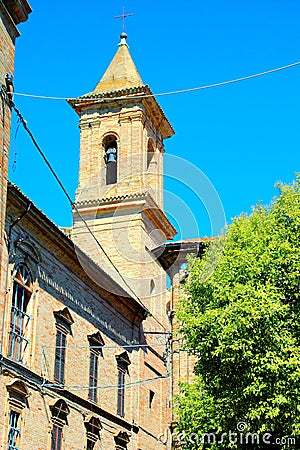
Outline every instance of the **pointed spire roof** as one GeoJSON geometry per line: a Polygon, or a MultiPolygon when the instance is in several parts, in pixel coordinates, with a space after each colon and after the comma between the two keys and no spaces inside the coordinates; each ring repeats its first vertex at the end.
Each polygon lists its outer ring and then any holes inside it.
{"type": "Polygon", "coordinates": [[[93,91],[94,93],[107,92],[135,87],[143,86],[143,82],[138,72],[130,54],[126,40],[128,35],[124,32],[120,35],[121,41],[118,46],[118,50],[112,60],[101,79],[93,91]]]}

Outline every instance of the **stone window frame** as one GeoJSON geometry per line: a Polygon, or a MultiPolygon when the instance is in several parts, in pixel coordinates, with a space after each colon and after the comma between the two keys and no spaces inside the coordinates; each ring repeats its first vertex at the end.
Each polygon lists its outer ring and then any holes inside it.
{"type": "Polygon", "coordinates": [[[122,418],[125,417],[125,388],[126,374],[130,375],[128,368],[131,363],[127,352],[126,351],[116,356],[117,364],[118,379],[117,400],[117,415],[122,418]]]}
{"type": "Polygon", "coordinates": [[[85,449],[88,450],[93,450],[97,441],[100,440],[100,434],[102,427],[100,420],[100,419],[92,415],[88,415],[85,420],[84,423],[86,430],[86,444],[85,449]]]}
{"type": "Polygon", "coordinates": [[[8,448],[11,450],[19,450],[21,442],[21,429],[23,414],[24,409],[28,407],[28,398],[30,394],[28,389],[25,383],[21,380],[17,378],[13,378],[6,386],[8,394],[8,407],[9,405],[8,419],[7,440],[8,448]]]}
{"type": "Polygon", "coordinates": [[[115,446],[115,450],[125,450],[127,449],[127,445],[130,441],[130,434],[125,431],[121,431],[121,430],[114,434],[115,446]]]}
{"type": "Polygon", "coordinates": [[[6,318],[9,329],[7,335],[7,342],[4,344],[7,349],[7,357],[25,365],[29,364],[30,352],[30,339],[32,336],[32,330],[34,325],[33,314],[30,313],[34,311],[34,303],[36,300],[36,294],[38,290],[38,266],[41,260],[40,254],[36,248],[34,242],[26,236],[19,236],[13,242],[13,251],[11,255],[11,261],[13,264],[13,268],[11,272],[10,301],[10,307],[6,314],[6,318]],[[25,309],[20,308],[19,321],[22,315],[23,320],[27,322],[22,324],[21,331],[19,326],[14,330],[12,326],[12,314],[18,313],[18,301],[16,297],[16,283],[30,295],[25,309]],[[30,286],[23,284],[19,276],[18,280],[18,270],[20,266],[26,267],[31,275],[31,281],[30,286]],[[18,338],[21,346],[25,346],[18,354],[16,359],[14,356],[15,351],[11,349],[12,341],[11,337],[13,334],[18,338]]]}
{"type": "Polygon", "coordinates": [[[147,148],[147,157],[146,170],[148,171],[150,168],[152,162],[155,162],[155,158],[154,157],[156,152],[155,150],[155,146],[152,138],[150,138],[148,139],[147,148]]]}
{"type": "Polygon", "coordinates": [[[65,373],[67,354],[67,336],[72,333],[71,326],[73,325],[74,321],[70,313],[69,309],[66,307],[61,310],[53,312],[54,316],[56,320],[55,327],[56,325],[55,349],[54,354],[54,381],[60,385],[64,385],[65,381],[65,373]]]}
{"type": "Polygon", "coordinates": [[[17,261],[14,267],[13,274],[12,288],[11,303],[9,323],[9,332],[7,354],[8,357],[13,359],[18,362],[25,363],[27,353],[30,342],[30,327],[32,320],[32,315],[29,313],[32,309],[32,302],[34,299],[35,288],[34,287],[34,281],[35,275],[30,264],[29,265],[25,257],[17,261]]]}
{"type": "Polygon", "coordinates": [[[50,406],[52,427],[51,430],[51,450],[62,450],[63,446],[64,432],[64,427],[69,424],[67,418],[70,412],[70,410],[66,402],[62,399],[56,399],[50,406]]]}
{"type": "Polygon", "coordinates": [[[118,176],[119,166],[118,162],[119,152],[119,140],[118,135],[114,132],[110,131],[105,134],[102,138],[103,153],[105,164],[105,185],[112,185],[118,183],[118,176]],[[116,165],[112,166],[112,163],[116,165]]]}
{"type": "Polygon", "coordinates": [[[89,384],[88,395],[88,399],[93,402],[97,402],[98,398],[98,392],[97,388],[99,380],[99,355],[103,356],[103,351],[102,349],[105,344],[100,332],[98,330],[96,333],[90,334],[87,336],[89,343],[89,379],[88,386],[89,384]]]}

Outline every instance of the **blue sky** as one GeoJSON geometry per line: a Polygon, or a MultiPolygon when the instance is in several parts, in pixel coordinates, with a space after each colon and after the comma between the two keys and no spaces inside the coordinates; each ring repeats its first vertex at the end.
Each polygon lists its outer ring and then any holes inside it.
{"type": "MultiPolygon", "coordinates": [[[[300,66],[288,70],[240,83],[197,92],[159,97],[159,101],[177,134],[165,142],[166,154],[180,157],[194,165],[208,178],[220,197],[228,221],[243,212],[249,212],[257,202],[268,203],[278,192],[274,185],[277,181],[291,182],[299,169],[300,151],[299,116],[300,94],[299,88],[300,66]]],[[[135,15],[126,20],[129,49],[143,80],[156,93],[178,90],[215,83],[253,74],[295,62],[300,60],[300,33],[299,20],[300,4],[298,0],[224,1],[173,1],[169,2],[126,0],[126,11],[135,15]]],[[[21,37],[17,40],[15,66],[15,92],[62,97],[73,97],[93,90],[116,51],[122,22],[113,18],[122,12],[123,1],[80,0],[43,2],[31,0],[32,12],[27,23],[20,24],[21,37]]],[[[66,102],[28,98],[15,96],[15,102],[72,197],[77,185],[79,153],[78,117],[66,102]]],[[[71,225],[71,214],[69,205],[23,130],[19,129],[15,140],[16,122],[12,126],[10,177],[57,225],[71,225]],[[15,150],[17,154],[16,171],[12,170],[15,150]]],[[[199,201],[205,188],[202,176],[195,174],[192,185],[197,185],[196,193],[191,191],[188,178],[181,181],[166,179],[167,203],[173,191],[190,212],[187,216],[179,206],[169,205],[167,209],[180,230],[179,238],[216,234],[217,230],[212,230],[206,209],[199,201]]],[[[213,215],[214,205],[210,204],[208,213],[213,215]]],[[[166,172],[172,172],[172,168],[166,167],[166,172]]]]}

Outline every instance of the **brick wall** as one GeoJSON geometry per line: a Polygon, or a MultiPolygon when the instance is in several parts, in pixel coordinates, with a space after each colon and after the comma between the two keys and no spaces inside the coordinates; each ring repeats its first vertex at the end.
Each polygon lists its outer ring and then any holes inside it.
{"type": "MultiPolygon", "coordinates": [[[[5,77],[6,73],[14,74],[14,65],[15,43],[16,39],[19,35],[17,25],[21,22],[26,21],[31,10],[26,0],[14,1],[9,1],[0,0],[0,87],[2,94],[0,97],[0,162],[0,298],[3,299],[4,293],[6,274],[6,251],[4,239],[4,231],[6,207],[7,178],[8,174],[8,163],[10,139],[11,111],[6,101],[5,91],[1,88],[5,85],[5,77]]],[[[2,317],[3,307],[3,302],[0,300],[0,317],[2,317]]]]}
{"type": "MultiPolygon", "coordinates": [[[[98,417],[102,427],[100,434],[101,440],[96,440],[95,450],[115,448],[115,434],[126,432],[129,439],[127,450],[154,450],[166,448],[158,439],[159,434],[164,433],[170,412],[169,379],[159,379],[146,383],[139,381],[166,375],[166,370],[162,356],[166,337],[146,336],[149,325],[157,328],[152,317],[144,321],[141,310],[130,297],[124,298],[107,292],[88,277],[78,260],[71,241],[62,235],[56,227],[32,205],[31,211],[12,229],[11,244],[11,255],[8,275],[8,289],[4,331],[3,361],[1,366],[0,387],[2,394],[0,398],[0,432],[3,450],[7,445],[9,414],[13,407],[21,412],[21,439],[20,448],[25,450],[50,448],[52,420],[51,406],[59,399],[64,399],[69,409],[67,423],[63,428],[63,450],[81,450],[85,448],[86,434],[85,420],[90,416],[98,417]],[[33,273],[33,291],[28,308],[30,319],[28,330],[29,343],[25,351],[22,364],[8,356],[10,322],[13,291],[13,279],[17,264],[24,260],[33,273]],[[54,366],[56,323],[54,312],[61,311],[67,307],[73,321],[67,336],[65,385],[63,391],[54,387],[54,366]],[[87,336],[99,330],[104,342],[102,353],[99,357],[99,385],[107,388],[99,388],[97,402],[88,401],[89,352],[87,336]],[[125,418],[117,417],[117,383],[118,377],[116,357],[126,350],[131,363],[125,376],[125,383],[137,383],[125,388],[125,418]],[[30,393],[23,407],[15,406],[9,392],[9,386],[15,379],[22,380],[30,393]],[[132,340],[135,344],[153,343],[148,347],[131,347],[132,340]],[[150,389],[153,397],[150,406],[150,389]]],[[[28,201],[16,188],[10,186],[8,200],[7,229],[24,210],[28,201]]]]}

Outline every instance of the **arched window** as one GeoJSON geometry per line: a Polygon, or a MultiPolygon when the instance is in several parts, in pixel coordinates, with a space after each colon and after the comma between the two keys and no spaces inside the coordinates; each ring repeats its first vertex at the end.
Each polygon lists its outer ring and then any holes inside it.
{"type": "Polygon", "coordinates": [[[148,142],[147,155],[147,170],[148,170],[152,161],[154,156],[155,150],[153,143],[153,142],[150,138],[148,142]]]}
{"type": "Polygon", "coordinates": [[[29,343],[28,328],[31,317],[28,312],[29,308],[29,304],[32,294],[32,277],[31,272],[27,266],[23,263],[20,263],[17,267],[13,283],[13,287],[12,302],[10,322],[9,341],[8,356],[18,361],[22,361],[24,356],[25,349],[29,343]]]}
{"type": "Polygon", "coordinates": [[[117,140],[114,135],[109,135],[104,138],[103,142],[104,152],[104,157],[106,165],[106,185],[115,184],[117,181],[117,161],[118,151],[117,140]]]}
{"type": "Polygon", "coordinates": [[[153,294],[155,289],[155,283],[153,279],[151,279],[150,284],[150,294],[153,294]]]}

